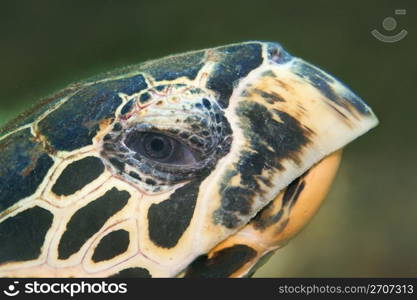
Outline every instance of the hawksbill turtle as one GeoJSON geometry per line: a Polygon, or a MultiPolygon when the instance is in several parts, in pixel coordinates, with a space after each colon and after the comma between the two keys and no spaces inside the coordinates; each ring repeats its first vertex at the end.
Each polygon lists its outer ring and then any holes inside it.
{"type": "Polygon", "coordinates": [[[0,277],[240,277],[252,275],[262,262],[291,239],[313,216],[329,188],[336,172],[343,146],[377,125],[377,119],[368,105],[336,78],[301,59],[288,54],[278,43],[251,41],[170,56],[120,69],[71,85],[43,101],[0,131],[0,277]]]}

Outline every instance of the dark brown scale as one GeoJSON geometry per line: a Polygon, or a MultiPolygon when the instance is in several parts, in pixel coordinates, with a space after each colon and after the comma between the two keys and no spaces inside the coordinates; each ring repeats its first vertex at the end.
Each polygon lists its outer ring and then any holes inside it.
{"type": "Polygon", "coordinates": [[[109,159],[110,162],[118,171],[123,172],[125,168],[125,163],[116,158],[113,157],[109,159]]]}
{"type": "Polygon", "coordinates": [[[149,179],[149,178],[145,180],[145,183],[153,186],[157,184],[157,182],[152,179],[149,179]]]}
{"type": "Polygon", "coordinates": [[[106,134],[103,139],[103,141],[108,141],[112,139],[112,135],[108,134],[106,134]]]}
{"type": "Polygon", "coordinates": [[[52,192],[60,196],[68,196],[73,194],[82,189],[83,187],[92,182],[96,179],[102,174],[104,170],[104,166],[101,159],[97,157],[93,156],[89,156],[73,162],[66,167],[59,176],[52,188],[52,192]]]}
{"type": "Polygon", "coordinates": [[[216,113],[215,115],[215,119],[217,123],[220,123],[221,122],[221,118],[219,113],[216,113]]]}
{"type": "Polygon", "coordinates": [[[191,127],[194,131],[198,131],[202,128],[197,124],[192,124],[191,127]]]}
{"type": "Polygon", "coordinates": [[[246,245],[238,244],[230,247],[222,249],[217,252],[210,258],[206,255],[198,257],[187,269],[185,275],[186,278],[192,277],[205,278],[225,278],[230,276],[241,268],[247,263],[257,256],[256,250],[246,245]]]}
{"type": "Polygon", "coordinates": [[[209,125],[209,123],[206,119],[202,119],[201,122],[202,127],[205,128],[209,125]]]}
{"type": "Polygon", "coordinates": [[[115,123],[112,130],[116,132],[117,132],[121,130],[122,130],[123,127],[122,126],[120,123],[115,123]]]}
{"type": "Polygon", "coordinates": [[[129,149],[125,147],[121,147],[118,149],[120,152],[127,153],[129,152],[129,149]]]}
{"type": "Polygon", "coordinates": [[[134,178],[140,181],[142,180],[142,179],[138,173],[132,171],[128,173],[130,174],[129,175],[134,178]]]}
{"type": "Polygon", "coordinates": [[[115,151],[115,145],[110,143],[104,143],[103,145],[103,149],[107,151],[115,151]]]}
{"type": "Polygon", "coordinates": [[[190,142],[197,146],[202,147],[204,145],[204,141],[201,139],[195,136],[193,136],[189,139],[190,141],[190,142]]]}
{"type": "Polygon", "coordinates": [[[180,137],[184,139],[188,139],[190,137],[190,133],[186,132],[181,132],[179,135],[180,137]]]}

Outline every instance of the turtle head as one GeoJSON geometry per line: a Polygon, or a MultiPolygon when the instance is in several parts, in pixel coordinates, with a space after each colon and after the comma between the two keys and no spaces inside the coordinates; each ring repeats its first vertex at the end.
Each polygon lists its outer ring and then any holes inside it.
{"type": "MultiPolygon", "coordinates": [[[[102,138],[101,153],[109,169],[121,179],[142,191],[139,225],[141,250],[148,258],[170,268],[173,276],[188,265],[193,258],[206,253],[216,245],[238,231],[249,222],[285,188],[319,162],[376,125],[377,120],[370,108],[348,88],[337,79],[320,69],[287,53],[278,43],[248,42],[174,56],[142,65],[144,75],[150,83],[148,88],[132,95],[120,95],[124,100],[110,131],[102,138]]],[[[282,205],[282,198],[276,206],[282,205]]]]}
{"type": "Polygon", "coordinates": [[[239,269],[244,276],[254,263],[290,239],[314,214],[334,176],[341,148],[377,124],[377,119],[367,105],[336,78],[300,59],[291,56],[277,43],[245,42],[162,58],[101,75],[92,79],[72,85],[44,101],[41,105],[15,121],[0,137],[0,237],[0,277],[79,276],[176,276],[194,261],[186,275],[230,276],[239,269]]]}

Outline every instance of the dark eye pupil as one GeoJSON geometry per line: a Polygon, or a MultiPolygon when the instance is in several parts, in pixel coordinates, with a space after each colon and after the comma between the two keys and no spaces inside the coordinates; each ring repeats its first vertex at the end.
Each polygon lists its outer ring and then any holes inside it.
{"type": "Polygon", "coordinates": [[[168,137],[156,134],[148,134],[144,137],[143,142],[145,151],[148,156],[152,158],[161,159],[168,158],[171,154],[172,156],[172,151],[173,149],[171,139],[168,137]]]}
{"type": "Polygon", "coordinates": [[[151,141],[151,145],[150,145],[152,150],[156,152],[159,152],[163,150],[165,146],[165,143],[159,138],[155,138],[151,141]]]}

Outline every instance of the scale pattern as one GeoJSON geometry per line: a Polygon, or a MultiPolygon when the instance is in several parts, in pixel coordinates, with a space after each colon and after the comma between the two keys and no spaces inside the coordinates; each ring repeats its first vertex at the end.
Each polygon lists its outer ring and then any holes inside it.
{"type": "MultiPolygon", "coordinates": [[[[112,276],[159,277],[176,276],[194,260],[206,254],[216,245],[241,229],[281,191],[319,161],[376,125],[377,121],[370,108],[344,85],[323,71],[285,52],[279,44],[263,42],[246,42],[172,56],[121,69],[72,85],[48,99],[0,131],[0,276],[35,277],[51,276],[95,277],[112,276]],[[197,158],[184,164],[169,165],[153,161],[141,155],[138,141],[147,132],[165,134],[186,146],[197,158]]],[[[256,250],[243,243],[229,250],[223,249],[214,265],[233,264],[233,259],[256,262],[259,258],[256,250]]],[[[256,227],[267,227],[274,219],[257,218],[256,227]]],[[[285,208],[286,201],[274,204],[285,208]]]]}

